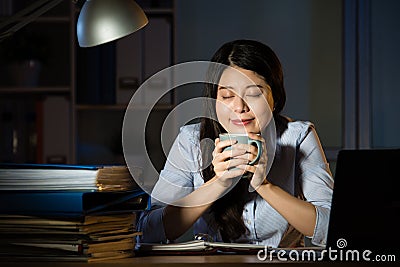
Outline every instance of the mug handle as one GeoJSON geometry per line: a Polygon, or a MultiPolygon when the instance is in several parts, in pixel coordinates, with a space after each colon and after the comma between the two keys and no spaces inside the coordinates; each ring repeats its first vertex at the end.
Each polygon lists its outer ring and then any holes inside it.
{"type": "Polygon", "coordinates": [[[261,141],[257,140],[250,139],[248,143],[251,145],[254,144],[257,146],[258,152],[256,157],[253,161],[249,162],[249,165],[253,165],[260,159],[260,155],[261,156],[263,151],[262,150],[262,145],[261,141]]]}

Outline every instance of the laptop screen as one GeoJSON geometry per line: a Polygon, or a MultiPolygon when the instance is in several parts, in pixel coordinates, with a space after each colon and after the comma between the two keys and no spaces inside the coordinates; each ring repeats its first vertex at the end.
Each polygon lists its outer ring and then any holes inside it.
{"type": "Polygon", "coordinates": [[[337,161],[330,219],[328,234],[327,247],[338,250],[368,250],[375,254],[395,254],[397,259],[400,259],[400,190],[399,186],[400,174],[400,149],[385,149],[379,150],[371,149],[369,150],[343,150],[339,152],[337,161]]]}

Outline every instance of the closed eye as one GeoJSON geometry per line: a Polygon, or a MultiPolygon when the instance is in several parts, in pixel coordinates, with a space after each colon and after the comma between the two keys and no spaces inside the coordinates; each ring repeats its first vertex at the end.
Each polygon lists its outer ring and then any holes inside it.
{"type": "Polygon", "coordinates": [[[248,97],[259,97],[263,94],[261,93],[257,94],[251,94],[245,95],[248,97]]]}
{"type": "Polygon", "coordinates": [[[225,87],[221,86],[220,85],[218,92],[218,93],[223,100],[233,98],[235,95],[235,93],[231,90],[225,87]]]}

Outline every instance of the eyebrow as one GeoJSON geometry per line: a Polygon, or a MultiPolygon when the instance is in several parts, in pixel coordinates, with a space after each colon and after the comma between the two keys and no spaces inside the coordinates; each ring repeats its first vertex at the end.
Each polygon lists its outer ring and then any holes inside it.
{"type": "MultiPolygon", "coordinates": [[[[251,84],[253,85],[249,85],[245,87],[246,89],[250,88],[254,88],[254,87],[262,89],[265,89],[265,87],[259,84],[251,84]]],[[[218,88],[218,90],[223,89],[235,89],[231,86],[225,86],[219,85],[218,88]]]]}
{"type": "Polygon", "coordinates": [[[259,84],[252,84],[254,85],[250,85],[246,86],[246,90],[248,88],[258,87],[256,88],[261,88],[261,89],[265,88],[265,87],[259,84]]]}

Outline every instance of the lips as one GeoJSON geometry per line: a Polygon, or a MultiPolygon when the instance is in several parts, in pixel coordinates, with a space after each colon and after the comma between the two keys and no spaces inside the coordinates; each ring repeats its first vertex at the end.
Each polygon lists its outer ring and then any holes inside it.
{"type": "Polygon", "coordinates": [[[237,119],[235,120],[231,120],[232,124],[240,126],[244,126],[249,124],[255,119],[241,119],[237,120],[237,119]]]}

